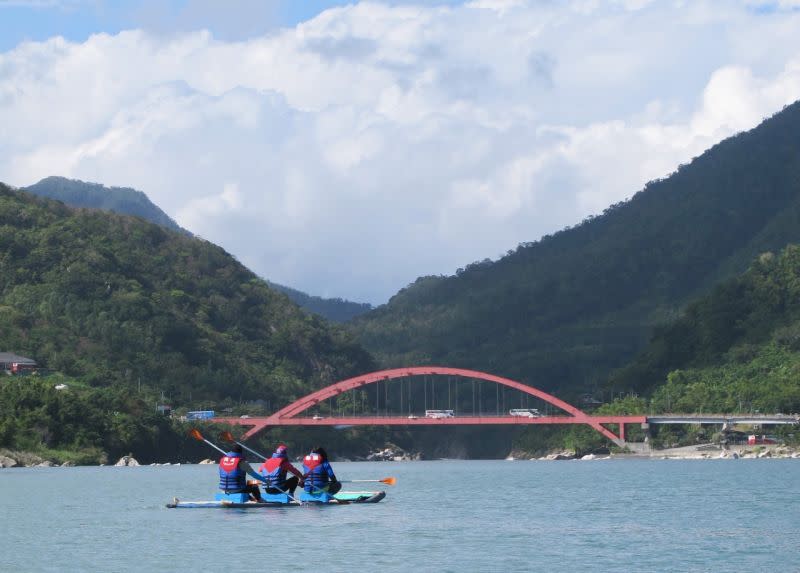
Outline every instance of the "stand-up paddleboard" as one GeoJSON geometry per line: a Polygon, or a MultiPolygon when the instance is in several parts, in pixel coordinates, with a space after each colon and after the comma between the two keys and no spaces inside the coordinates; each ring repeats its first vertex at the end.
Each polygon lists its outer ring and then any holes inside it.
{"type": "Polygon", "coordinates": [[[261,502],[249,501],[247,494],[230,494],[218,493],[215,500],[201,501],[182,501],[176,498],[165,506],[169,508],[215,508],[258,509],[307,505],[342,505],[380,502],[386,495],[384,491],[342,491],[333,496],[321,496],[301,495],[294,500],[284,494],[276,495],[263,495],[264,500],[261,502]]]}

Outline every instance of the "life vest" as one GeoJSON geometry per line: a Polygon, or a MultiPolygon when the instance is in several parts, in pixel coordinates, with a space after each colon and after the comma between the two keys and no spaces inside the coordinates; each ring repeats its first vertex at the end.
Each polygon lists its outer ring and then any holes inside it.
{"type": "Polygon", "coordinates": [[[241,454],[234,452],[228,452],[225,456],[221,458],[219,465],[219,489],[228,492],[236,492],[246,489],[246,473],[239,468],[239,465],[242,460],[241,454]]]}
{"type": "Polygon", "coordinates": [[[287,473],[286,469],[282,467],[285,459],[287,459],[284,454],[273,453],[270,459],[266,460],[260,467],[259,470],[262,476],[267,479],[267,487],[271,487],[283,489],[286,481],[287,473]]]}
{"type": "Polygon", "coordinates": [[[304,485],[305,491],[313,493],[324,489],[330,481],[329,472],[330,467],[328,463],[323,461],[322,456],[316,453],[310,453],[304,457],[303,464],[303,469],[305,478],[304,485]]]}

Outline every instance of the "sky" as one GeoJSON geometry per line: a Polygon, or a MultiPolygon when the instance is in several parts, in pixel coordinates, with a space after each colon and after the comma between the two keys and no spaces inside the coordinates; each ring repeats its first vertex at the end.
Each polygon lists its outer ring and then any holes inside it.
{"type": "Polygon", "coordinates": [[[187,230],[222,247],[262,277],[315,295],[381,304],[421,275],[448,275],[473,262],[500,257],[517,246],[576,223],[636,194],[648,181],[666,176],[722,139],[751,128],[800,97],[800,0],[497,0],[406,2],[264,1],[0,0],[0,182],[23,187],[51,175],[139,189],[187,230]]]}

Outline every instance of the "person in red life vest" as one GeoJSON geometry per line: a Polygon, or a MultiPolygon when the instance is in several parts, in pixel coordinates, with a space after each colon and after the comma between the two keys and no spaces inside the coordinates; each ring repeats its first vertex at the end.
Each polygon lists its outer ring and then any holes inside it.
{"type": "Polygon", "coordinates": [[[342,484],[338,481],[328,460],[327,454],[323,448],[317,447],[310,453],[304,457],[303,466],[304,471],[305,491],[311,493],[317,493],[323,490],[332,496],[341,490],[342,484]]]}
{"type": "Polygon", "coordinates": [[[292,497],[298,485],[304,486],[303,475],[288,459],[287,447],[283,444],[279,444],[272,456],[268,459],[260,466],[259,471],[266,481],[265,491],[269,494],[289,493],[292,497]],[[287,480],[287,472],[290,472],[295,475],[287,480]]]}
{"type": "Polygon", "coordinates": [[[254,477],[260,481],[265,481],[250,465],[243,457],[243,450],[241,445],[235,444],[229,452],[221,458],[219,465],[219,489],[227,493],[247,493],[253,496],[257,502],[261,502],[262,500],[258,485],[253,485],[247,484],[246,477],[248,474],[254,477]]]}

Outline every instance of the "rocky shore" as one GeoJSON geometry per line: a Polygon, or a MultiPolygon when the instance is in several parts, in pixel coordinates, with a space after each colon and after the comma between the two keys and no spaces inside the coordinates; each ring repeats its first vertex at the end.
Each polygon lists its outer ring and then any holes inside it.
{"type": "MultiPolygon", "coordinates": [[[[688,459],[692,460],[715,459],[800,459],[800,447],[777,445],[745,446],[746,445],[722,447],[716,444],[706,444],[666,449],[652,449],[644,444],[629,444],[628,451],[608,453],[577,455],[575,451],[567,450],[552,452],[543,456],[536,456],[524,451],[514,450],[505,459],[509,461],[519,460],[542,461],[628,459],[633,458],[648,459],[688,459]]],[[[0,468],[41,467],[71,467],[76,465],[69,461],[59,464],[32,453],[0,449],[0,468]]],[[[334,461],[415,461],[425,459],[420,452],[409,452],[393,444],[388,443],[382,448],[369,452],[366,457],[338,458],[334,461]]],[[[120,467],[132,467],[141,465],[132,455],[122,457],[113,465],[120,467]]],[[[217,464],[216,459],[203,459],[199,464],[217,464]]],[[[181,465],[181,463],[154,463],[149,465],[181,465]]]]}
{"type": "Polygon", "coordinates": [[[69,461],[62,464],[58,464],[34,454],[27,452],[23,452],[4,449],[0,449],[0,468],[29,467],[70,467],[76,465],[69,461]]]}
{"type": "Polygon", "coordinates": [[[757,446],[729,446],[724,448],[715,444],[701,444],[693,446],[665,449],[651,449],[643,444],[630,444],[628,452],[618,453],[576,455],[575,451],[565,450],[538,457],[521,451],[512,451],[506,459],[513,460],[547,461],[570,460],[579,460],[586,461],[606,459],[644,458],[659,459],[689,459],[693,460],[714,459],[761,459],[765,458],[800,459],[800,448],[781,445],[757,446]]]}
{"type": "Polygon", "coordinates": [[[414,453],[408,452],[393,444],[389,443],[382,448],[371,452],[364,458],[357,457],[353,461],[408,461],[423,460],[423,455],[419,452],[414,453]]]}

